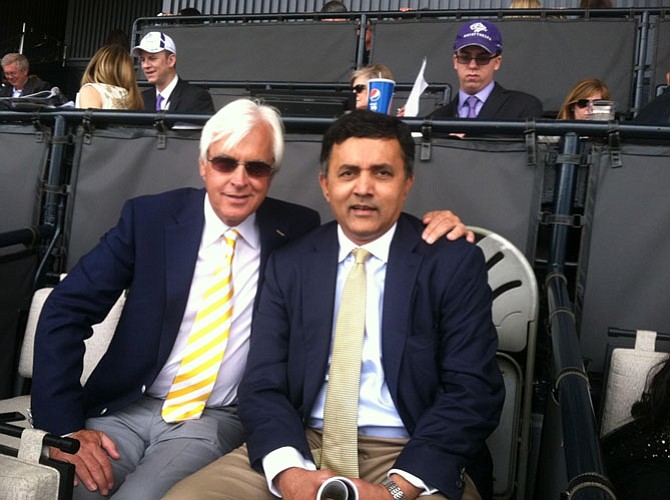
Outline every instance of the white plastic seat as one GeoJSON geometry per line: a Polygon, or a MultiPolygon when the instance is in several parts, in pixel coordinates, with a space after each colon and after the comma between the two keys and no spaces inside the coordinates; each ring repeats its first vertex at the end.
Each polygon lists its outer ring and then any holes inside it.
{"type": "MultiPolygon", "coordinates": [[[[86,347],[82,375],[80,380],[83,385],[107,349],[111,340],[122,311],[125,300],[125,294],[122,294],[103,322],[93,327],[94,332],[90,338],[85,340],[86,347]]],[[[53,288],[44,288],[38,290],[34,293],[29,312],[20,357],[18,371],[20,376],[29,379],[33,377],[33,352],[36,328],[43,305],[53,288]]],[[[10,399],[0,400],[0,413],[18,412],[24,416],[23,420],[11,422],[15,426],[29,427],[30,417],[30,395],[22,395],[10,399]]],[[[19,440],[0,433],[0,444],[17,448],[19,440]]]]}
{"type": "Polygon", "coordinates": [[[499,344],[497,359],[505,383],[506,395],[499,425],[487,441],[493,458],[494,470],[494,497],[498,499],[518,498],[524,500],[530,447],[532,389],[535,357],[537,322],[539,310],[539,290],[534,272],[523,253],[511,243],[500,235],[479,227],[468,227],[475,233],[478,246],[482,249],[487,263],[489,284],[493,292],[493,321],[498,332],[499,344]],[[525,350],[525,359],[520,363],[515,355],[525,350]]]}

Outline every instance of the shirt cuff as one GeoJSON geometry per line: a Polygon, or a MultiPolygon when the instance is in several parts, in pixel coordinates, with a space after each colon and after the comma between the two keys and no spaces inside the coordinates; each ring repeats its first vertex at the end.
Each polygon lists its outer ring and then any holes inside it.
{"type": "Polygon", "coordinates": [[[298,450],[292,447],[282,447],[269,453],[263,458],[262,463],[269,491],[277,497],[281,498],[281,494],[275,486],[273,482],[276,476],[285,470],[294,467],[310,470],[316,470],[316,466],[311,460],[307,460],[300,454],[298,450]]]}
{"type": "Polygon", "coordinates": [[[423,496],[432,495],[439,492],[438,490],[430,487],[424,483],[421,479],[407,472],[397,469],[392,469],[388,472],[387,477],[388,477],[392,474],[398,474],[414,486],[423,490],[418,496],[423,496]]]}

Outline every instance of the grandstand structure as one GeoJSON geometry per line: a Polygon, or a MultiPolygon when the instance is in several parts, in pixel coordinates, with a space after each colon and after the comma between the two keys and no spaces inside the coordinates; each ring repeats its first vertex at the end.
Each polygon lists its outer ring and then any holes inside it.
{"type": "MultiPolygon", "coordinates": [[[[532,395],[532,419],[525,423],[529,437],[514,454],[528,462],[497,498],[545,498],[613,499],[599,450],[600,421],[611,349],[633,345],[629,333],[641,329],[670,332],[670,310],[662,303],[670,294],[670,236],[666,230],[670,214],[670,125],[637,125],[630,120],[663,87],[670,62],[670,5],[667,0],[617,0],[614,8],[596,12],[579,10],[574,0],[554,0],[524,19],[512,17],[499,0],[351,1],[343,22],[324,23],[317,12],[323,1],[117,1],[99,13],[86,0],[70,0],[67,9],[60,74],[75,88],[79,72],[110,29],[124,26],[133,45],[147,31],[163,30],[177,41],[180,76],[208,88],[217,107],[241,96],[257,96],[283,108],[287,134],[285,163],[272,185],[270,195],[316,208],[324,221],[332,218],[316,182],[321,133],[333,121],[332,110],[347,98],[349,73],[361,63],[365,28],[375,32],[369,60],[390,65],[398,82],[398,104],[408,92],[424,56],[428,61],[426,76],[431,85],[420,106],[425,114],[448,99],[458,87],[450,65],[450,42],[463,19],[485,17],[497,20],[505,41],[505,60],[497,80],[511,88],[529,91],[541,98],[548,116],[528,121],[430,121],[407,118],[417,138],[416,181],[405,208],[416,215],[433,208],[450,208],[468,224],[489,229],[513,243],[531,263],[540,287],[541,303],[537,343],[509,356],[522,367],[532,358],[534,377],[522,382],[532,395]],[[578,79],[595,76],[608,82],[617,104],[617,119],[610,122],[558,122],[553,119],[563,97],[578,79]],[[188,6],[199,8],[204,16],[185,19],[155,15],[188,6]],[[448,138],[450,132],[467,132],[466,140],[448,138]],[[402,7],[414,7],[416,11],[397,12],[402,7]]],[[[201,186],[196,164],[199,129],[208,116],[36,108],[0,111],[0,150],[3,154],[0,202],[0,400],[30,390],[16,371],[24,317],[35,289],[56,283],[116,220],[126,198],[183,186],[201,186]]],[[[655,348],[670,352],[670,342],[660,335],[655,348]]]]}

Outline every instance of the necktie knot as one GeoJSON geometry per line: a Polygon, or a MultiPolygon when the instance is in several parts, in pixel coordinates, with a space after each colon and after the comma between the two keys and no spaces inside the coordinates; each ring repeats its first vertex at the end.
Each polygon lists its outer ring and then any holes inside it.
{"type": "Polygon", "coordinates": [[[164,100],[163,96],[159,93],[157,94],[156,103],[156,110],[158,111],[162,110],[162,104],[164,100]]]}
{"type": "Polygon", "coordinates": [[[468,107],[468,111],[467,118],[476,118],[477,115],[476,110],[477,105],[479,101],[479,99],[475,96],[470,96],[466,99],[466,103],[468,107]]]}
{"type": "Polygon", "coordinates": [[[355,258],[355,264],[365,264],[370,255],[370,252],[362,248],[357,248],[353,250],[352,251],[352,252],[355,258]]]}

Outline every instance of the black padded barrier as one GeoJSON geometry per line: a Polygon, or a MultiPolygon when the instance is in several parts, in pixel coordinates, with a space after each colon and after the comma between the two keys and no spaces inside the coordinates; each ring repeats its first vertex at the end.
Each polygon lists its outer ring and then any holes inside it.
{"type": "Polygon", "coordinates": [[[186,186],[203,186],[198,171],[198,142],[201,130],[172,130],[160,132],[153,128],[111,127],[90,132],[79,126],[75,139],[75,149],[65,231],[67,249],[66,269],[70,269],[80,257],[94,246],[106,230],[114,226],[118,219],[122,205],[127,199],[144,194],[151,194],[186,186]]]}
{"type": "Polygon", "coordinates": [[[656,88],[661,85],[667,85],[666,77],[666,73],[670,72],[670,19],[658,18],[650,25],[652,32],[655,32],[655,45],[653,53],[652,72],[651,80],[652,84],[648,100],[652,100],[656,94],[656,88]]]}
{"type": "MultiPolygon", "coordinates": [[[[600,78],[608,83],[619,111],[628,111],[632,98],[634,61],[638,20],[623,18],[560,19],[494,19],[503,36],[503,63],[495,79],[506,88],[528,92],[542,100],[545,112],[558,112],[563,100],[575,83],[584,78],[600,78]]],[[[451,84],[454,96],[459,86],[452,60],[454,40],[459,28],[466,20],[439,19],[382,21],[375,23],[372,56],[373,62],[387,64],[398,82],[413,82],[420,67],[423,56],[428,57],[425,75],[428,82],[445,82],[451,84]]]]}
{"type": "Polygon", "coordinates": [[[600,147],[594,150],[584,222],[582,249],[580,260],[577,296],[578,325],[582,353],[589,360],[588,369],[592,372],[602,372],[608,340],[608,328],[639,329],[667,331],[670,324],[670,309],[667,305],[667,299],[670,295],[670,238],[668,230],[670,218],[670,197],[667,190],[670,185],[670,146],[625,144],[621,149],[621,167],[612,167],[609,149],[600,147]]]}
{"type": "Polygon", "coordinates": [[[503,236],[524,252],[529,261],[533,262],[534,257],[537,221],[547,145],[538,144],[538,165],[530,165],[524,141],[442,139],[433,138],[429,161],[416,159],[415,164],[415,181],[405,206],[406,210],[419,216],[429,210],[450,209],[468,224],[487,228],[503,236]]]}
{"type": "Polygon", "coordinates": [[[337,82],[347,82],[355,63],[357,38],[355,22],[324,22],[302,21],[286,23],[277,22],[267,23],[216,23],[201,25],[144,26],[138,33],[138,40],[146,32],[159,29],[172,37],[176,44],[179,75],[187,80],[236,81],[337,82]]]}
{"type": "Polygon", "coordinates": [[[0,184],[0,232],[10,231],[23,228],[37,223],[39,218],[39,206],[41,182],[48,157],[50,144],[50,133],[48,128],[37,129],[31,124],[0,124],[0,151],[2,155],[0,170],[3,180],[0,184]]]}
{"type": "MultiPolygon", "coordinates": [[[[155,193],[183,186],[202,186],[197,164],[199,131],[169,131],[162,134],[152,128],[109,127],[88,133],[82,128],[77,132],[67,221],[65,225],[67,248],[66,269],[71,268],[82,255],[96,244],[102,234],[116,223],[123,201],[142,194],[155,193]]],[[[529,166],[525,143],[518,141],[487,141],[434,139],[430,161],[415,161],[416,180],[406,204],[406,211],[419,216],[430,210],[451,209],[470,224],[489,228],[509,239],[533,260],[536,220],[539,210],[540,190],[543,174],[543,167],[529,166]]],[[[334,217],[322,194],[318,181],[321,134],[287,134],[284,162],[272,182],[269,195],[315,208],[324,222],[334,217]]]]}

